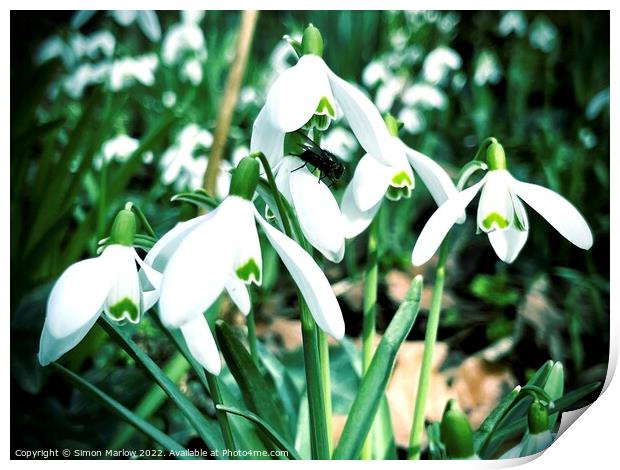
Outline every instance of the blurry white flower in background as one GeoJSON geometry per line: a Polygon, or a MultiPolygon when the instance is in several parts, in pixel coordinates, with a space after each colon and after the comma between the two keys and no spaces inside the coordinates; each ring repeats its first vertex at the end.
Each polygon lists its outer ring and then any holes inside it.
{"type": "Polygon", "coordinates": [[[526,31],[527,27],[527,21],[523,12],[519,11],[507,11],[502,17],[499,24],[498,29],[501,36],[507,36],[514,32],[518,37],[523,37],[526,31]]]}
{"type": "Polygon", "coordinates": [[[405,77],[388,76],[390,77],[380,85],[377,91],[374,102],[381,113],[384,113],[390,111],[394,103],[396,97],[401,94],[406,81],[405,77]]]}
{"type": "Polygon", "coordinates": [[[414,108],[403,108],[398,114],[398,120],[402,123],[405,130],[411,134],[418,134],[422,132],[426,127],[426,121],[423,115],[418,111],[414,108]]]}
{"type": "Polygon", "coordinates": [[[362,81],[364,85],[368,87],[372,87],[381,81],[385,81],[391,73],[386,64],[379,60],[374,60],[367,65],[364,69],[362,75],[362,81]]]}
{"type": "Polygon", "coordinates": [[[358,149],[359,145],[352,132],[342,127],[338,127],[332,126],[326,134],[322,136],[321,143],[321,147],[330,151],[344,161],[349,161],[352,159],[353,155],[358,149]]]}
{"type": "Polygon", "coordinates": [[[66,41],[59,36],[52,36],[43,42],[35,54],[35,63],[40,64],[56,58],[60,58],[67,69],[71,69],[77,64],[79,60],[85,56],[91,59],[104,58],[109,58],[113,56],[116,43],[115,39],[112,33],[106,30],[102,30],[93,33],[88,36],[84,36],[79,33],[72,34],[66,41]]]}
{"type": "Polygon", "coordinates": [[[187,80],[195,86],[201,83],[203,78],[203,63],[207,59],[208,55],[205,38],[199,23],[201,22],[204,16],[204,11],[183,11],[181,14],[181,21],[170,28],[164,38],[162,46],[162,58],[164,63],[169,66],[177,65],[181,65],[180,75],[183,80],[187,80]]]}
{"type": "Polygon", "coordinates": [[[244,86],[240,91],[237,107],[241,109],[245,109],[247,105],[252,104],[259,105],[259,95],[255,87],[249,86],[244,86]]]}
{"type": "MultiPolygon", "coordinates": [[[[121,163],[127,161],[132,154],[139,148],[139,140],[131,137],[125,134],[120,134],[108,140],[103,144],[101,152],[94,158],[94,165],[97,169],[101,168],[102,164],[108,164],[110,161],[115,160],[121,163]]],[[[143,161],[147,163],[153,160],[153,154],[150,150],[143,154],[143,161]]]]}
{"type": "MultiPolygon", "coordinates": [[[[173,185],[177,191],[200,188],[203,184],[203,180],[208,162],[207,151],[213,143],[213,136],[208,130],[200,128],[197,124],[192,123],[185,126],[177,136],[175,143],[163,153],[160,163],[162,173],[161,180],[166,185],[173,185]]],[[[220,167],[216,185],[216,197],[221,200],[227,196],[230,183],[231,172],[234,167],[226,160],[220,161],[220,167]]],[[[247,147],[240,147],[233,154],[233,165],[249,154],[247,147]]]]}
{"type": "MultiPolygon", "coordinates": [[[[266,80],[265,86],[269,88],[279,75],[296,63],[297,56],[294,50],[287,41],[278,41],[271,54],[269,60],[271,67],[271,71],[266,80]]],[[[301,35],[295,35],[290,38],[301,42],[301,35]]]]}
{"type": "Polygon", "coordinates": [[[460,69],[462,62],[460,55],[454,50],[444,46],[440,46],[429,53],[426,58],[423,65],[423,77],[427,82],[435,84],[443,82],[446,78],[450,71],[454,71],[460,69]]]}
{"type": "Polygon", "coordinates": [[[72,73],[63,80],[63,88],[68,95],[75,99],[81,98],[85,88],[93,84],[101,83],[105,82],[110,72],[111,66],[109,62],[104,62],[96,64],[86,63],[81,65],[72,73]]]}
{"type": "Polygon", "coordinates": [[[478,86],[482,86],[488,83],[491,84],[496,84],[502,79],[502,72],[501,67],[496,56],[493,52],[487,50],[480,53],[477,59],[474,76],[474,81],[478,86]]]}
{"type": "Polygon", "coordinates": [[[433,85],[422,83],[417,83],[407,88],[404,92],[401,99],[406,106],[415,107],[419,107],[425,109],[436,109],[443,110],[447,108],[448,101],[447,97],[443,90],[433,85]]]}
{"type": "Polygon", "coordinates": [[[181,70],[181,77],[185,78],[195,86],[199,85],[202,81],[203,75],[202,64],[197,58],[193,58],[186,61],[181,70]]]}
{"type": "MultiPolygon", "coordinates": [[[[159,41],[161,37],[161,28],[155,11],[149,10],[112,10],[107,13],[120,25],[124,27],[128,27],[136,23],[141,30],[150,41],[155,42],[159,41]]],[[[79,10],[73,17],[71,21],[71,26],[76,29],[80,28],[94,16],[98,12],[95,10],[79,10]]]]}
{"type": "Polygon", "coordinates": [[[176,93],[172,91],[165,91],[162,96],[162,101],[163,105],[167,108],[171,108],[175,106],[177,98],[176,93]]]}
{"type": "Polygon", "coordinates": [[[556,48],[558,36],[558,30],[548,19],[542,16],[538,16],[534,21],[530,27],[529,41],[532,46],[546,53],[550,53],[556,48]]]}
{"type": "Polygon", "coordinates": [[[141,56],[135,58],[131,57],[127,57],[114,61],[111,66],[110,87],[113,91],[117,91],[123,89],[135,81],[139,82],[146,86],[153,85],[155,78],[154,73],[158,63],[158,59],[156,54],[152,53],[141,56]]]}

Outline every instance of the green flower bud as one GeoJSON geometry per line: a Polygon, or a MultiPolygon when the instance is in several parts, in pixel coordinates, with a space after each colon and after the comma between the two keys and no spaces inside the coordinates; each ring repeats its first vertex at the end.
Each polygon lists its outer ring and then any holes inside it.
{"type": "Polygon", "coordinates": [[[113,223],[110,238],[110,244],[118,244],[131,247],[133,244],[136,232],[136,219],[134,214],[130,208],[132,206],[128,205],[118,213],[113,223]]]}
{"type": "Polygon", "coordinates": [[[238,196],[251,201],[257,186],[260,168],[257,159],[252,156],[248,156],[243,158],[236,167],[233,173],[229,191],[230,195],[238,196]]]}
{"type": "Polygon", "coordinates": [[[387,129],[391,136],[397,137],[400,129],[402,127],[400,122],[392,115],[388,113],[384,116],[384,120],[386,124],[387,129]]]}
{"type": "Polygon", "coordinates": [[[473,432],[466,416],[458,407],[455,400],[450,400],[447,404],[443,414],[440,427],[441,439],[445,446],[448,458],[461,459],[466,459],[474,456],[473,432]]]}
{"type": "Polygon", "coordinates": [[[549,419],[548,414],[547,407],[540,402],[540,401],[536,399],[529,408],[528,413],[528,427],[531,434],[539,434],[545,432],[549,430],[549,419]]]}
{"type": "Polygon", "coordinates": [[[492,142],[487,149],[487,163],[489,170],[506,170],[506,162],[505,153],[503,147],[500,143],[496,142],[492,142]]]}
{"type": "Polygon", "coordinates": [[[302,38],[302,50],[304,55],[309,54],[318,55],[316,56],[322,57],[324,46],[322,37],[319,29],[315,27],[310,23],[304,31],[302,38]]]}

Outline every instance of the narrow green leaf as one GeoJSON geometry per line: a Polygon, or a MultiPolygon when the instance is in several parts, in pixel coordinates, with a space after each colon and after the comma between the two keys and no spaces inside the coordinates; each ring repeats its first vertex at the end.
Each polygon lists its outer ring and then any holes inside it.
{"type": "Polygon", "coordinates": [[[447,458],[445,447],[441,440],[440,423],[438,422],[433,422],[427,426],[428,446],[431,461],[432,460],[446,460],[447,458]]]}
{"type": "Polygon", "coordinates": [[[416,276],[412,282],[406,297],[388,326],[378,346],[372,361],[366,373],[362,379],[358,393],[354,401],[339,442],[334,452],[333,459],[353,459],[357,457],[372,425],[393,368],[396,356],[400,346],[406,338],[414,324],[419,310],[423,283],[422,276],[416,276]]]}
{"type": "Polygon", "coordinates": [[[249,411],[223,405],[217,405],[217,409],[246,418],[256,424],[261,430],[267,434],[276,446],[288,453],[289,460],[290,459],[300,460],[300,456],[296,451],[271,425],[255,414],[249,411]]]}
{"type": "MultiPolygon", "coordinates": [[[[189,351],[185,343],[179,330],[171,330],[166,328],[162,325],[158,315],[154,314],[150,318],[172,342],[190,364],[207,393],[212,396],[204,368],[196,361],[189,351]]],[[[235,442],[239,448],[245,449],[249,448],[259,450],[266,449],[261,439],[255,431],[253,426],[244,419],[232,416],[230,420],[233,430],[235,442]]],[[[222,379],[219,386],[223,402],[241,407],[242,403],[238,398],[230,389],[222,379]]],[[[217,307],[214,308],[219,308],[219,303],[216,302],[217,307]]]]}
{"type": "Polygon", "coordinates": [[[218,344],[229,368],[240,388],[245,402],[249,409],[260,416],[288,439],[288,427],[282,412],[283,406],[276,401],[277,394],[275,390],[263,376],[254,363],[250,355],[246,349],[235,336],[233,332],[225,322],[218,320],[215,327],[218,344]]]}
{"type": "Polygon", "coordinates": [[[172,202],[177,202],[177,201],[190,203],[195,205],[201,208],[212,209],[218,206],[218,202],[213,198],[201,192],[195,191],[197,192],[190,192],[180,193],[173,196],[170,200],[172,202]]]}
{"type": "MultiPolygon", "coordinates": [[[[145,420],[151,418],[160,408],[164,404],[167,394],[157,385],[153,385],[147,392],[133,411],[134,414],[145,420]]],[[[181,354],[176,354],[166,365],[163,372],[175,383],[188,372],[189,364],[181,354]]],[[[110,445],[110,448],[115,449],[123,448],[125,444],[129,441],[135,432],[135,428],[127,425],[120,427],[110,445]]]]}
{"type": "Polygon", "coordinates": [[[485,445],[498,424],[504,417],[506,413],[514,403],[520,393],[521,387],[517,386],[514,390],[504,397],[499,403],[481,424],[478,429],[474,434],[474,448],[479,456],[484,457],[485,445]]]}
{"type": "Polygon", "coordinates": [[[371,435],[373,442],[373,454],[377,460],[397,460],[397,452],[389,406],[387,398],[383,395],[373,426],[373,431],[371,435]]]}
{"type": "Polygon", "coordinates": [[[56,363],[52,363],[52,366],[67,380],[86,395],[92,398],[103,405],[129,424],[149,437],[166,449],[178,451],[182,452],[187,450],[183,446],[142,418],[135,414],[95,386],[84,380],[78,375],[56,363]]]}
{"type": "Polygon", "coordinates": [[[150,357],[139,348],[132,339],[128,338],[117,326],[108,320],[105,316],[101,316],[98,322],[115,341],[133,358],[166,393],[182,412],[198,433],[203,440],[211,450],[224,450],[224,445],[223,438],[218,426],[212,421],[207,420],[195,406],[162,371],[153,361],[150,357]]]}

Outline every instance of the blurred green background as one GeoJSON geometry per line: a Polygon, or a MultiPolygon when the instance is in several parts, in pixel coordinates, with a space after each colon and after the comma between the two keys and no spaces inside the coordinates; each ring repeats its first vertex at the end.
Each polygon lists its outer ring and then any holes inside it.
{"type": "MultiPolygon", "coordinates": [[[[609,330],[609,12],[458,12],[296,11],[261,12],[244,82],[224,156],[230,163],[247,153],[252,124],[276,75],[295,61],[290,47],[281,38],[286,33],[298,38],[309,21],[320,29],[325,41],[325,61],[337,74],[364,87],[382,112],[392,112],[405,124],[400,136],[408,145],[431,156],[455,176],[486,136],[496,136],[506,148],[509,168],[515,177],[546,186],[565,196],[585,215],[596,237],[593,248],[585,253],[566,241],[530,209],[530,238],[514,265],[500,263],[483,235],[476,236],[474,216],[453,232],[456,244],[448,266],[447,293],[452,300],[443,313],[438,339],[448,342],[454,362],[499,343],[505,346],[494,359],[508,365],[519,382],[549,358],[564,362],[568,388],[603,379],[607,370],[609,330]]],[[[79,24],[73,12],[11,12],[11,448],[104,448],[121,433],[118,420],[35,361],[46,298],[54,280],[70,263],[95,254],[97,241],[106,235],[115,212],[129,199],[140,206],[159,235],[196,212],[192,205],[168,202],[176,192],[200,187],[235,42],[240,13],[209,11],[203,15],[157,12],[162,38],[151,41],[136,21],[128,25],[112,14],[101,11],[79,24]]],[[[132,409],[151,386],[128,357],[97,328],[62,362],[132,409]]],[[[419,179],[412,199],[397,203],[385,202],[382,211],[380,273],[414,275],[409,256],[417,236],[435,207],[419,179]]],[[[262,288],[254,291],[258,321],[268,329],[274,312],[295,319],[293,286],[264,242],[265,278],[262,288]]],[[[348,243],[345,262],[325,268],[331,282],[346,286],[359,284],[365,260],[365,234],[348,243]]],[[[163,403],[151,420],[187,446],[200,446],[191,429],[170,404],[163,403]]],[[[349,176],[362,153],[344,124],[339,122],[324,138],[324,143],[347,161],[349,176]]],[[[147,320],[135,330],[135,339],[163,366],[175,350],[147,320]]],[[[212,418],[213,406],[191,374],[178,374],[184,391],[212,418]]],[[[380,287],[379,330],[387,324],[399,301],[384,278],[380,287]]],[[[361,332],[361,309],[341,298],[349,338],[361,332]]],[[[346,385],[335,379],[336,406],[346,410],[350,400],[346,385]]],[[[299,357],[275,350],[276,356],[299,378],[299,357]]],[[[409,337],[414,341],[424,337],[425,311],[409,337]]],[[[143,437],[132,434],[126,447],[148,447],[143,437]]],[[[347,178],[333,188],[339,199],[347,178]]],[[[335,367],[349,368],[336,354],[335,367]]],[[[422,272],[432,280],[432,266],[422,272]]]]}

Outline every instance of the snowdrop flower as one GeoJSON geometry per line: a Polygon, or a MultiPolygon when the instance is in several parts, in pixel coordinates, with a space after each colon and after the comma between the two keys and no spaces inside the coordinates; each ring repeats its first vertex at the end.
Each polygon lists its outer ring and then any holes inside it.
{"type": "Polygon", "coordinates": [[[338,109],[342,110],[353,132],[363,148],[385,164],[389,163],[389,156],[375,143],[384,140],[389,136],[379,112],[368,98],[358,89],[340,78],[332,72],[322,59],[323,43],[320,32],[311,25],[305,30],[302,42],[304,54],[294,66],[289,68],[280,75],[269,90],[266,101],[253,126],[250,149],[254,151],[261,151],[266,155],[272,167],[277,167],[283,157],[283,146],[285,134],[300,129],[312,121],[324,130],[330,122],[338,117],[338,109]]]}
{"type": "MultiPolygon", "coordinates": [[[[139,147],[139,140],[133,138],[125,134],[120,134],[105,142],[102,147],[102,152],[95,159],[94,164],[96,168],[101,168],[102,164],[106,164],[114,159],[120,162],[125,162],[139,147]]],[[[153,153],[149,151],[144,153],[143,158],[143,162],[152,161],[153,157],[153,153]]]]}
{"type": "Polygon", "coordinates": [[[207,167],[207,156],[203,153],[196,156],[194,154],[197,149],[209,149],[213,141],[213,136],[208,130],[202,129],[197,124],[187,124],[178,135],[174,144],[163,154],[160,164],[162,171],[162,182],[167,185],[174,183],[177,190],[200,187],[207,167]]]}
{"type": "Polygon", "coordinates": [[[155,80],[154,73],[158,63],[158,57],[154,54],[147,54],[136,58],[126,57],[116,61],[112,65],[110,79],[110,87],[113,91],[117,91],[123,89],[135,81],[139,82],[146,86],[152,86],[155,80]]]}
{"type": "Polygon", "coordinates": [[[490,51],[483,51],[479,56],[477,60],[474,76],[474,81],[478,86],[482,86],[487,83],[496,84],[501,80],[502,75],[502,71],[495,54],[490,51]]]}
{"type": "Polygon", "coordinates": [[[460,69],[462,62],[460,55],[454,50],[444,46],[442,46],[435,49],[428,54],[423,64],[423,68],[422,72],[425,80],[430,83],[436,84],[442,82],[451,70],[456,70],[460,69]]]}
{"type": "Polygon", "coordinates": [[[546,18],[541,16],[535,19],[530,28],[529,40],[531,45],[535,48],[547,53],[551,52],[557,47],[558,31],[554,24],[546,18]]]}
{"type": "Polygon", "coordinates": [[[447,173],[436,163],[427,156],[408,147],[397,137],[398,129],[398,122],[390,114],[386,118],[386,129],[390,129],[390,137],[378,145],[388,151],[391,158],[390,164],[386,165],[376,160],[373,154],[368,153],[362,157],[356,168],[352,179],[345,191],[340,208],[345,221],[345,238],[353,238],[366,229],[379,209],[384,196],[392,200],[398,200],[403,197],[409,198],[414,187],[414,175],[412,169],[416,171],[429,190],[435,201],[439,205],[458,192],[447,173]]]}
{"type": "Polygon", "coordinates": [[[114,322],[123,322],[138,323],[144,313],[156,302],[158,294],[154,286],[159,283],[160,275],[142,261],[132,246],[136,228],[135,215],[127,208],[119,212],[114,222],[109,243],[98,257],[77,262],[64,271],[54,285],[48,299],[46,316],[41,336],[38,357],[42,366],[54,361],[73,348],[85,337],[102,312],[114,322]],[[143,282],[139,280],[136,262],[141,267],[144,274],[143,282]]]}
{"type": "Polygon", "coordinates": [[[84,89],[91,85],[105,82],[108,78],[110,74],[111,66],[109,62],[101,62],[103,63],[93,64],[88,63],[80,65],[76,70],[63,81],[63,88],[69,96],[75,99],[79,99],[83,95],[84,89]]]}
{"type": "Polygon", "coordinates": [[[553,443],[553,436],[550,430],[548,414],[546,407],[536,400],[530,406],[528,413],[528,429],[520,443],[499,457],[501,459],[525,457],[539,453],[547,449],[553,443]]]}
{"type": "Polygon", "coordinates": [[[324,274],[309,254],[295,242],[274,228],[259,215],[251,201],[258,181],[259,165],[255,158],[247,157],[240,162],[233,175],[229,196],[212,212],[178,225],[157,242],[144,260],[157,271],[163,272],[159,304],[162,323],[169,328],[180,328],[194,357],[211,373],[218,374],[221,366],[220,358],[212,335],[203,314],[225,289],[242,312],[246,314],[250,311],[250,301],[245,285],[253,283],[259,285],[262,281],[262,257],[256,225],[258,223],[297,284],[319,327],[338,340],[344,335],[344,324],[341,311],[331,287],[324,274]]]}
{"type": "Polygon", "coordinates": [[[425,109],[437,109],[442,110],[446,109],[448,102],[446,94],[439,88],[433,85],[422,83],[418,83],[412,85],[405,90],[402,97],[402,101],[406,106],[419,107],[425,109]]]}
{"type": "Polygon", "coordinates": [[[80,58],[86,56],[92,59],[94,59],[101,55],[108,58],[113,56],[116,43],[114,36],[111,32],[104,30],[93,33],[89,36],[83,36],[80,34],[75,34],[70,41],[72,51],[77,58],[80,58]]]}
{"type": "Polygon", "coordinates": [[[397,117],[400,123],[401,121],[405,130],[412,134],[418,134],[422,132],[426,127],[426,121],[423,115],[414,108],[402,108],[397,117]]]}
{"type": "MultiPolygon", "coordinates": [[[[126,27],[136,23],[148,39],[153,42],[159,41],[161,37],[161,30],[157,15],[153,10],[114,10],[107,13],[120,25],[126,27]]],[[[71,26],[76,29],[80,28],[92,18],[96,14],[96,10],[79,10],[73,17],[71,21],[71,26]]]]}
{"type": "Polygon", "coordinates": [[[380,85],[376,93],[375,103],[379,111],[382,113],[388,112],[392,108],[395,98],[401,94],[405,83],[405,78],[403,77],[390,76],[387,80],[380,85]]]}
{"type": "Polygon", "coordinates": [[[186,58],[188,53],[197,59],[202,62],[207,59],[207,52],[205,40],[202,30],[199,24],[204,14],[196,14],[192,12],[182,12],[182,18],[181,22],[176,24],[171,27],[164,38],[162,48],[162,57],[165,64],[170,66],[181,61],[186,58]]]}
{"type": "Polygon", "coordinates": [[[173,91],[167,90],[169,91],[165,91],[162,95],[162,101],[163,105],[167,108],[171,108],[174,107],[177,101],[177,97],[175,92],[173,91]]]}
{"type": "Polygon", "coordinates": [[[503,15],[499,24],[498,28],[500,35],[505,37],[509,35],[514,32],[518,37],[523,37],[526,31],[527,27],[527,21],[523,12],[519,11],[508,11],[503,15]]]}
{"type": "Polygon", "coordinates": [[[391,73],[387,66],[381,61],[376,60],[369,63],[364,69],[362,76],[362,81],[367,87],[371,87],[375,85],[379,82],[386,81],[388,77],[391,73]]]}
{"type": "Polygon", "coordinates": [[[197,86],[201,83],[203,78],[203,73],[202,64],[197,58],[193,58],[186,61],[181,70],[181,77],[189,81],[192,85],[197,86]]]}
{"type": "Polygon", "coordinates": [[[593,237],[586,221],[574,206],[558,194],[544,187],[520,181],[513,177],[507,170],[503,147],[493,139],[487,150],[488,173],[478,183],[452,196],[438,208],[428,221],[419,236],[412,254],[412,263],[418,267],[428,261],[435,252],[458,217],[477,194],[481,192],[477,215],[477,225],[479,230],[486,233],[493,248],[499,258],[506,263],[513,263],[527,240],[529,229],[529,224],[523,201],[545,218],[561,235],[580,248],[589,249],[593,242],[593,237]]]}

